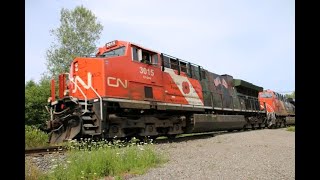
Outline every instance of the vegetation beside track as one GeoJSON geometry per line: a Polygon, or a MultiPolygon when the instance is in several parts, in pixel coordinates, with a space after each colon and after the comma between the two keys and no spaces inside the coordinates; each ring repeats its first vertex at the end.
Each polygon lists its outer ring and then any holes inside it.
{"type": "Polygon", "coordinates": [[[295,132],[295,126],[289,126],[288,128],[287,126],[287,131],[295,132]]]}
{"type": "Polygon", "coordinates": [[[30,148],[41,147],[48,146],[48,134],[33,126],[31,126],[25,125],[25,148],[30,148]]]}
{"type": "Polygon", "coordinates": [[[67,157],[65,162],[58,162],[53,165],[52,171],[47,173],[41,172],[30,162],[26,162],[26,179],[34,179],[35,176],[38,179],[71,179],[69,180],[78,179],[97,179],[105,177],[114,177],[117,179],[122,179],[128,176],[132,176],[136,174],[143,174],[148,169],[162,164],[166,162],[167,158],[162,154],[157,153],[154,148],[152,141],[146,142],[140,142],[136,138],[128,142],[116,140],[112,142],[104,141],[95,142],[95,141],[88,139],[81,141],[71,141],[67,146],[68,151],[66,154],[67,157]]]}

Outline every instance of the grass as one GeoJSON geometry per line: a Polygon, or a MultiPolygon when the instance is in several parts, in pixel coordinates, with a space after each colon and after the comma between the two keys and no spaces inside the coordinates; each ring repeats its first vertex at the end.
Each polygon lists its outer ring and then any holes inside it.
{"type": "Polygon", "coordinates": [[[31,126],[29,126],[25,125],[25,148],[31,148],[35,147],[48,146],[48,135],[44,132],[35,127],[31,126]]]}
{"type": "Polygon", "coordinates": [[[287,126],[287,131],[295,132],[295,126],[289,126],[288,128],[287,126]]]}
{"type": "Polygon", "coordinates": [[[26,160],[25,163],[25,179],[28,180],[37,180],[45,177],[43,173],[37,168],[38,167],[31,163],[30,160],[26,160]]]}
{"type": "Polygon", "coordinates": [[[128,143],[120,141],[111,142],[105,141],[96,142],[89,140],[85,140],[80,142],[74,141],[70,142],[68,147],[70,150],[68,153],[66,162],[57,162],[52,171],[47,174],[38,175],[38,179],[66,179],[70,180],[89,179],[100,179],[104,177],[114,177],[117,179],[121,179],[125,176],[145,173],[149,168],[157,166],[167,161],[165,157],[155,151],[152,142],[146,143],[139,142],[135,139],[134,139],[128,143]]]}

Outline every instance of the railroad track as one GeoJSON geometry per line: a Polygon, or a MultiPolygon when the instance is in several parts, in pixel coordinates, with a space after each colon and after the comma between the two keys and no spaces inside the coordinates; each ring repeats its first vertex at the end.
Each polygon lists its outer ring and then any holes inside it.
{"type": "MultiPolygon", "coordinates": [[[[201,133],[187,134],[181,135],[173,139],[163,138],[153,140],[153,143],[158,144],[162,144],[175,142],[179,142],[193,140],[210,138],[216,136],[225,134],[229,134],[240,133],[248,131],[248,130],[244,131],[235,131],[231,132],[223,131],[217,131],[213,132],[201,133]]],[[[61,146],[49,146],[47,147],[33,148],[25,149],[25,155],[28,156],[42,156],[46,154],[63,153],[67,150],[65,147],[61,146]]]]}
{"type": "Polygon", "coordinates": [[[46,154],[61,153],[63,153],[67,150],[62,146],[49,146],[47,147],[31,148],[25,149],[25,155],[30,156],[42,156],[46,154]]]}
{"type": "Polygon", "coordinates": [[[211,132],[197,133],[185,134],[179,135],[175,138],[173,139],[169,139],[164,136],[163,137],[165,138],[155,139],[153,142],[156,144],[162,144],[169,143],[186,141],[202,139],[210,138],[221,135],[227,134],[244,133],[242,132],[253,131],[263,130],[265,129],[260,129],[254,130],[249,129],[249,130],[231,131],[232,132],[224,131],[217,131],[211,132]]]}

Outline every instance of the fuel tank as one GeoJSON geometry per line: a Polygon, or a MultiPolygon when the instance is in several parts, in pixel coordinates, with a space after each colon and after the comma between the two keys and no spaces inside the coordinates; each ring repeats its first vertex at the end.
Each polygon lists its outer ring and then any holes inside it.
{"type": "Polygon", "coordinates": [[[244,116],[242,115],[223,115],[203,114],[194,114],[194,127],[192,132],[195,133],[203,132],[220,131],[225,130],[242,129],[247,123],[244,116]]]}

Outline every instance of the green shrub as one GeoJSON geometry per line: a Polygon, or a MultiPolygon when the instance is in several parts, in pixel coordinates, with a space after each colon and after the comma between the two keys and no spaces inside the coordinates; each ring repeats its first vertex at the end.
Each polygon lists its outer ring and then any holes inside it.
{"type": "Polygon", "coordinates": [[[50,83],[50,79],[46,77],[42,77],[40,81],[37,83],[32,80],[26,82],[25,87],[25,124],[28,125],[34,125],[38,127],[44,126],[46,121],[50,118],[50,116],[45,107],[48,103],[47,101],[48,99],[51,95],[50,83]]]}
{"type": "Polygon", "coordinates": [[[85,140],[80,142],[72,141],[69,147],[68,155],[66,163],[58,163],[52,173],[48,174],[48,179],[66,179],[70,180],[87,179],[97,179],[110,176],[117,178],[120,178],[125,175],[132,174],[143,174],[149,167],[154,167],[165,162],[166,160],[164,156],[155,152],[154,147],[151,143],[138,143],[134,141],[127,143],[120,141],[111,142],[105,141],[96,142],[89,140],[85,140]]]}
{"type": "Polygon", "coordinates": [[[289,126],[288,128],[287,126],[287,131],[290,131],[295,132],[295,126],[289,126]]]}
{"type": "Polygon", "coordinates": [[[48,134],[44,132],[33,126],[31,126],[25,125],[25,148],[29,148],[38,147],[48,146],[48,134]]]}

